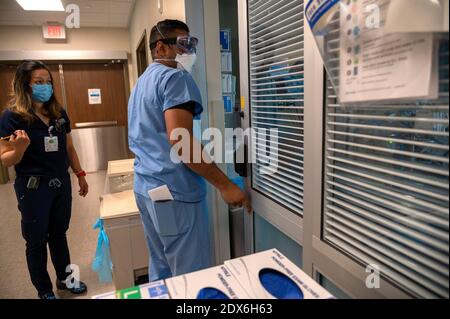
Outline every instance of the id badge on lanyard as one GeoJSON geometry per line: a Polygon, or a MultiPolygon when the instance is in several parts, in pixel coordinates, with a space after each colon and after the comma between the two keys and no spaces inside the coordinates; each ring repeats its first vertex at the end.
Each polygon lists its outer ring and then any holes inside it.
{"type": "Polygon", "coordinates": [[[49,129],[49,136],[48,136],[44,138],[45,152],[58,152],[58,136],[53,136],[51,132],[53,128],[53,126],[52,125],[49,129]]]}

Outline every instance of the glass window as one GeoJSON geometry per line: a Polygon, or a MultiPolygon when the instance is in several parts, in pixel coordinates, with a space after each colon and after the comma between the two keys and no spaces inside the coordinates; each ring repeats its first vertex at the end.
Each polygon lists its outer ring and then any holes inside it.
{"type": "Polygon", "coordinates": [[[303,214],[303,155],[304,147],[303,142],[304,124],[304,68],[303,1],[297,0],[271,0],[267,1],[248,1],[249,21],[250,87],[251,125],[258,133],[266,132],[266,136],[258,134],[253,140],[256,152],[256,163],[253,167],[252,178],[253,188],[299,215],[303,214]],[[276,152],[278,156],[277,163],[278,168],[270,174],[264,174],[267,164],[273,157],[271,152],[276,152]],[[278,143],[269,145],[271,128],[278,131],[278,143]]]}
{"type": "Polygon", "coordinates": [[[259,252],[264,251],[275,248],[277,249],[293,262],[300,268],[303,266],[302,255],[302,248],[299,244],[283,233],[259,215],[255,213],[254,216],[254,220],[255,252],[259,252]]]}
{"type": "MultiPolygon", "coordinates": [[[[365,265],[374,264],[379,267],[382,275],[399,287],[414,296],[431,298],[436,297],[449,298],[449,282],[449,73],[448,36],[437,41],[439,60],[440,93],[438,99],[417,101],[393,101],[375,105],[340,105],[329,80],[327,86],[325,138],[324,203],[323,239],[365,265]]],[[[331,34],[337,39],[327,39],[329,45],[339,46],[338,32],[331,34]]],[[[339,60],[337,55],[335,71],[330,75],[338,78],[339,60]]]]}

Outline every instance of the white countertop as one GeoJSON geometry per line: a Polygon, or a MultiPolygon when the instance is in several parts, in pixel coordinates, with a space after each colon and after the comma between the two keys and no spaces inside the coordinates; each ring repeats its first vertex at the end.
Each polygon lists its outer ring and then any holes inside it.
{"type": "Polygon", "coordinates": [[[128,217],[132,216],[139,215],[139,210],[136,203],[134,192],[133,190],[129,190],[124,192],[104,195],[101,197],[100,214],[101,219],[107,219],[124,217],[128,217]]]}

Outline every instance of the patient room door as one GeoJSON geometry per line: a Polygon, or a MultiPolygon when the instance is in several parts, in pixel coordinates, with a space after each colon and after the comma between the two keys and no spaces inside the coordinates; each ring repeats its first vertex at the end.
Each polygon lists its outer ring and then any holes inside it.
{"type": "Polygon", "coordinates": [[[72,123],[73,128],[79,127],[91,123],[111,123],[110,126],[127,126],[127,99],[126,84],[124,74],[124,68],[122,63],[102,62],[96,62],[94,63],[65,63],[63,67],[68,113],[72,123]],[[100,94],[100,98],[96,100],[89,96],[92,92],[100,94]]]}
{"type": "Polygon", "coordinates": [[[278,130],[278,139],[270,149],[266,147],[266,141],[258,134],[253,137],[253,147],[255,162],[248,166],[247,186],[251,193],[254,212],[253,217],[246,217],[246,244],[248,253],[273,248],[278,248],[300,266],[302,262],[303,203],[304,123],[304,32],[303,0],[272,1],[238,0],[239,20],[240,78],[241,96],[245,115],[243,128],[252,128],[271,136],[271,130],[278,130]],[[270,151],[277,151],[276,169],[269,174],[264,174],[264,167],[268,167],[274,158],[270,151]]]}

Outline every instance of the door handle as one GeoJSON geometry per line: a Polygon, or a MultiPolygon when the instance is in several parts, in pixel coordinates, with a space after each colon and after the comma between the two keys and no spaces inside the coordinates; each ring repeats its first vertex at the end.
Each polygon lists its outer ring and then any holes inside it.
{"type": "Polygon", "coordinates": [[[246,144],[242,144],[234,153],[234,164],[235,172],[240,176],[245,178],[248,177],[248,168],[247,170],[248,164],[248,147],[246,144]],[[244,151],[243,157],[242,159],[242,151],[243,153],[244,151]],[[243,158],[244,162],[242,163],[241,161],[243,158]]]}
{"type": "Polygon", "coordinates": [[[119,125],[117,121],[103,121],[101,122],[92,122],[76,123],[75,126],[77,128],[81,128],[96,127],[115,126],[119,125]]]}

